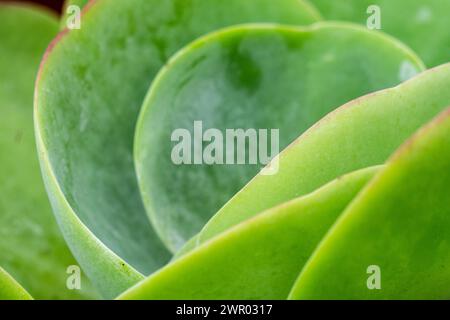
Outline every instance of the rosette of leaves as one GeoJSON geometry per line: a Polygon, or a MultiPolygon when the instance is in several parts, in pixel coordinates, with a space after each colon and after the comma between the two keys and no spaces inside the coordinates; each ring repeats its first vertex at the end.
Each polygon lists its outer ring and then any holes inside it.
{"type": "MultiPolygon", "coordinates": [[[[35,88],[35,132],[43,177],[56,219],[69,246],[86,275],[105,298],[138,299],[199,299],[446,298],[450,287],[448,235],[450,227],[448,197],[449,166],[448,111],[433,119],[450,105],[450,65],[445,64],[425,72],[421,57],[431,66],[448,61],[448,34],[440,28],[449,23],[440,16],[448,6],[447,1],[426,5],[436,19],[427,20],[425,32],[413,32],[425,24],[412,23],[405,29],[391,21],[390,14],[402,7],[380,1],[374,5],[387,11],[384,33],[347,22],[324,22],[322,17],[364,23],[357,5],[350,12],[345,1],[334,4],[317,1],[318,10],[305,0],[159,0],[91,1],[82,13],[80,30],[64,30],[51,44],[43,60],[35,88]],[[273,176],[260,173],[261,165],[176,165],[171,159],[171,133],[182,127],[192,131],[193,122],[200,121],[208,128],[279,129],[281,152],[268,167],[278,164],[278,171],[273,176]],[[367,271],[376,268],[383,289],[369,287],[367,271]],[[434,32],[439,40],[436,47],[423,35],[434,32]],[[417,50],[418,56],[401,41],[417,50]]],[[[3,271],[0,280],[9,285],[5,295],[27,297],[14,280],[3,271]]],[[[83,5],[85,1],[69,3],[83,5]]]]}

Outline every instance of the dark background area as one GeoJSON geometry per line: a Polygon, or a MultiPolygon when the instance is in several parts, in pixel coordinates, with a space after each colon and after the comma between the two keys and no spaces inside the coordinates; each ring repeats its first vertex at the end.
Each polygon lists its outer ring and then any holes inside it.
{"type": "Polygon", "coordinates": [[[9,2],[9,3],[13,2],[24,3],[36,3],[50,8],[56,12],[60,13],[62,11],[63,3],[64,5],[64,0],[14,0],[0,0],[0,3],[9,2]]]}

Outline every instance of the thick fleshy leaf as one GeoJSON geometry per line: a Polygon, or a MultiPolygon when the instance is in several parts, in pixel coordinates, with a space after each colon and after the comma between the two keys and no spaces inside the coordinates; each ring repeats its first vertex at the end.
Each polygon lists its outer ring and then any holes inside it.
{"type": "Polygon", "coordinates": [[[123,294],[119,299],[286,299],[300,271],[322,238],[340,214],[379,168],[369,168],[348,175],[330,183],[311,194],[274,208],[230,230],[161,270],[123,294]]]}
{"type": "MultiPolygon", "coordinates": [[[[204,157],[203,150],[209,144],[205,140],[199,154],[195,148],[198,136],[193,122],[201,121],[200,144],[206,130],[212,128],[222,132],[222,141],[212,141],[211,145],[228,146],[228,141],[224,142],[226,129],[267,130],[269,155],[274,152],[274,156],[319,119],[335,108],[366,93],[393,86],[422,70],[421,63],[413,53],[394,40],[356,25],[320,22],[308,28],[301,28],[267,25],[239,26],[207,36],[185,49],[171,61],[154,82],[141,114],[136,131],[135,150],[136,168],[145,206],[156,229],[164,241],[172,248],[177,249],[200,230],[209,219],[265,165],[256,164],[194,164],[194,157],[204,157]],[[190,131],[189,150],[193,149],[190,164],[176,165],[171,158],[175,145],[187,142],[171,142],[171,135],[178,129],[185,129],[190,131]],[[279,130],[279,149],[270,151],[272,129],[279,130]]],[[[230,150],[224,150],[221,162],[227,163],[230,150]]],[[[249,159],[250,148],[247,142],[245,153],[249,159]]]]}
{"type": "Polygon", "coordinates": [[[57,33],[58,25],[56,17],[35,7],[12,5],[0,5],[0,162],[1,166],[0,175],[0,266],[7,270],[37,299],[80,299],[92,297],[87,280],[82,282],[82,291],[69,291],[66,286],[66,270],[68,266],[76,264],[68,249],[56,224],[42,181],[37,158],[33,128],[33,86],[40,60],[48,44],[57,33]]]}
{"type": "Polygon", "coordinates": [[[373,27],[378,27],[378,21],[380,24],[381,30],[390,34],[401,40],[415,50],[428,66],[432,67],[450,61],[450,20],[448,17],[450,10],[450,0],[343,0],[339,1],[333,0],[310,0],[319,9],[326,19],[341,20],[345,20],[359,23],[373,27]]]}
{"type": "Polygon", "coordinates": [[[363,97],[347,104],[328,115],[307,131],[296,141],[279,155],[279,170],[276,175],[268,176],[258,175],[222,208],[203,229],[198,238],[202,242],[238,223],[264,210],[314,190],[328,181],[346,173],[370,166],[381,164],[412,134],[422,125],[430,120],[450,104],[450,63],[425,72],[400,86],[363,97]]]}
{"type": "Polygon", "coordinates": [[[196,248],[198,243],[198,235],[196,235],[186,242],[173,256],[171,260],[171,262],[178,260],[179,258],[183,256],[187,253],[196,248]]]}
{"type": "Polygon", "coordinates": [[[31,300],[32,298],[28,292],[19,284],[4,270],[0,266],[0,300],[31,300]]]}
{"type": "Polygon", "coordinates": [[[40,158],[47,187],[55,212],[69,245],[85,271],[106,297],[115,296],[142,277],[141,273],[150,274],[169,260],[170,255],[151,227],[141,201],[134,168],[132,152],[135,123],[146,92],[156,73],[173,53],[199,36],[222,27],[245,22],[278,22],[290,24],[308,24],[318,19],[316,11],[302,1],[294,0],[168,0],[111,0],[95,2],[84,11],[80,30],[64,31],[52,45],[44,60],[36,87],[36,128],[40,158]]]}
{"type": "Polygon", "coordinates": [[[323,241],[303,271],[291,295],[292,299],[449,299],[450,293],[450,108],[406,142],[391,159],[386,166],[356,198],[323,241]]]}

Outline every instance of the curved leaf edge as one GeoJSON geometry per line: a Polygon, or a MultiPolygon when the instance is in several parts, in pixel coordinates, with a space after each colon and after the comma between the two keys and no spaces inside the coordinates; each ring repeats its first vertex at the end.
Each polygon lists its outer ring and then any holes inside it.
{"type": "MultiPolygon", "coordinates": [[[[146,114],[149,110],[161,84],[167,76],[171,69],[183,61],[183,59],[193,51],[209,42],[225,36],[230,36],[236,33],[248,32],[254,30],[269,30],[271,31],[309,33],[318,30],[340,28],[356,31],[376,37],[385,42],[387,42],[403,51],[421,70],[425,70],[425,65],[415,52],[399,40],[382,32],[370,30],[355,23],[335,21],[321,21],[308,26],[293,26],[274,23],[252,23],[236,25],[218,30],[207,34],[197,39],[175,53],[161,69],[152,83],[142,105],[136,125],[134,141],[134,159],[136,175],[142,199],[148,216],[157,234],[168,247],[170,247],[170,240],[162,229],[158,227],[158,219],[152,206],[150,197],[144,192],[145,184],[139,173],[142,166],[139,160],[139,148],[141,137],[141,133],[145,125],[146,114]]],[[[209,238],[205,236],[204,231],[215,216],[202,228],[197,238],[197,246],[209,238]]],[[[229,201],[236,197],[235,194],[229,201]]],[[[246,184],[252,183],[253,179],[246,184]]]]}

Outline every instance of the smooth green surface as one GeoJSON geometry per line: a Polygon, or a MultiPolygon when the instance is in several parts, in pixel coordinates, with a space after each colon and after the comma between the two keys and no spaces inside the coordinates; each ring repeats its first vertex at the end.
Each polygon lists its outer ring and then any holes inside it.
{"type": "Polygon", "coordinates": [[[443,63],[450,62],[450,20],[448,16],[450,11],[450,0],[335,0],[310,0],[319,10],[326,19],[351,21],[366,25],[373,12],[367,13],[369,6],[377,5],[380,9],[381,25],[381,30],[396,37],[408,45],[417,52],[429,67],[436,66],[443,63]]]}
{"type": "Polygon", "coordinates": [[[301,269],[321,239],[340,214],[368,181],[372,178],[379,168],[369,168],[348,175],[330,183],[311,194],[269,210],[230,230],[166,267],[123,294],[119,299],[272,299],[286,299],[301,269]]]}
{"type": "Polygon", "coordinates": [[[58,220],[68,243],[82,267],[106,298],[115,296],[143,277],[141,273],[148,274],[161,267],[170,259],[170,255],[151,227],[141,201],[134,168],[132,150],[135,123],[146,92],[154,76],[173,53],[199,36],[222,27],[245,22],[280,22],[290,24],[308,24],[318,20],[318,14],[309,6],[298,0],[175,0],[110,0],[96,2],[83,13],[81,30],[64,31],[49,51],[42,67],[36,87],[36,107],[35,122],[40,158],[46,184],[58,220]]]}
{"type": "MultiPolygon", "coordinates": [[[[321,22],[310,27],[301,28],[267,25],[240,26],[215,33],[199,40],[185,49],[169,62],[154,82],[142,110],[136,131],[135,162],[143,200],[153,224],[163,240],[170,248],[178,249],[189,239],[201,230],[205,223],[235,194],[263,168],[265,164],[179,165],[173,163],[171,157],[172,149],[176,144],[170,140],[173,131],[180,128],[188,129],[194,137],[194,121],[202,121],[204,133],[209,128],[219,129],[225,138],[226,129],[279,129],[279,150],[270,150],[270,131],[268,144],[269,152],[277,154],[315,122],[340,105],[364,94],[396,85],[423,70],[421,63],[415,55],[400,43],[379,33],[369,31],[357,25],[321,22]]],[[[223,160],[228,156],[229,150],[225,150],[223,160]]],[[[249,147],[247,143],[246,149],[247,159],[249,147]]]]}
{"type": "Polygon", "coordinates": [[[16,282],[7,272],[0,267],[0,300],[32,300],[32,298],[27,291],[16,282]]]}
{"type": "Polygon", "coordinates": [[[179,259],[181,257],[192,250],[196,247],[198,242],[197,235],[196,235],[186,242],[173,256],[171,260],[171,262],[172,262],[179,259]]]}
{"type": "Polygon", "coordinates": [[[224,206],[203,229],[198,238],[200,243],[238,223],[264,210],[314,190],[328,181],[348,172],[382,163],[412,134],[422,125],[431,119],[450,104],[450,63],[428,71],[397,87],[372,94],[358,99],[347,104],[328,115],[307,131],[297,140],[280,154],[279,161],[280,170],[276,175],[270,176],[258,175],[224,206]]]}
{"type": "Polygon", "coordinates": [[[0,166],[0,267],[4,268],[37,299],[82,299],[94,297],[87,280],[83,278],[81,291],[71,291],[66,288],[67,267],[76,263],[69,251],[55,222],[42,181],[36,151],[33,129],[33,86],[40,60],[48,44],[56,34],[58,27],[56,18],[49,13],[33,6],[0,5],[0,166]]]}
{"type": "Polygon", "coordinates": [[[323,241],[303,271],[291,295],[292,299],[449,299],[450,293],[450,108],[443,114],[417,133],[413,138],[406,142],[381,171],[357,197],[323,241]],[[369,276],[366,271],[370,265],[377,265],[380,269],[381,289],[369,290],[366,283],[369,276]]]}

